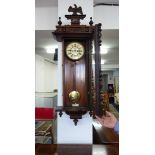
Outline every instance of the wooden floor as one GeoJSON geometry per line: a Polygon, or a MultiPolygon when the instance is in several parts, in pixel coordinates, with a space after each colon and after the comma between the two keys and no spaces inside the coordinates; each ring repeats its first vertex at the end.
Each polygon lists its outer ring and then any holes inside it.
{"type": "Polygon", "coordinates": [[[60,145],[54,144],[37,144],[36,147],[36,151],[35,155],[119,155],[119,148],[118,144],[110,145],[84,145],[66,144],[58,144],[60,145]]]}

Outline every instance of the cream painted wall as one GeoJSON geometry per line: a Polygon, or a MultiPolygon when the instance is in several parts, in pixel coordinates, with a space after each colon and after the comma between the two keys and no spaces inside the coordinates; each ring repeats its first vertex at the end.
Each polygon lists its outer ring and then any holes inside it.
{"type": "Polygon", "coordinates": [[[38,92],[52,92],[53,90],[58,88],[57,84],[58,82],[57,77],[58,79],[57,75],[57,71],[58,69],[56,64],[53,64],[44,60],[44,58],[38,55],[36,55],[35,58],[36,59],[35,62],[35,91],[38,92]]]}

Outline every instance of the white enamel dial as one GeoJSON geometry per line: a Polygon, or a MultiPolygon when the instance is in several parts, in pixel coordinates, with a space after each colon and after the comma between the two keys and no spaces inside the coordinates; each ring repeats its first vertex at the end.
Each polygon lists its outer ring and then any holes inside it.
{"type": "Polygon", "coordinates": [[[82,57],[84,54],[84,48],[82,44],[78,42],[71,42],[71,44],[70,42],[66,48],[66,54],[68,57],[69,58],[73,60],[79,60],[81,57],[82,59],[82,57]]]}

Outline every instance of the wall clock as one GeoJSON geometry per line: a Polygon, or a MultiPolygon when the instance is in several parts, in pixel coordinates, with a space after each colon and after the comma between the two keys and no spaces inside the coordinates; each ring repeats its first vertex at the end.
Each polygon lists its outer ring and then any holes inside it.
{"type": "Polygon", "coordinates": [[[63,111],[64,112],[70,116],[70,117],[74,122],[76,126],[78,121],[78,120],[82,118],[82,115],[86,114],[89,110],[91,116],[92,115],[93,107],[92,96],[92,90],[91,92],[92,82],[92,42],[94,38],[95,26],[93,26],[92,18],[90,18],[90,20],[89,25],[80,25],[80,20],[84,19],[87,15],[84,15],[81,7],[76,7],[78,6],[74,4],[75,8],[74,9],[71,5],[68,10],[68,11],[74,13],[71,15],[65,15],[65,17],[69,20],[71,20],[71,25],[62,25],[61,19],[59,16],[58,26],[57,24],[56,29],[53,33],[54,36],[56,40],[62,43],[62,51],[63,73],[63,106],[61,107],[57,107],[57,111],[58,111],[60,116],[62,116],[63,111]]]}

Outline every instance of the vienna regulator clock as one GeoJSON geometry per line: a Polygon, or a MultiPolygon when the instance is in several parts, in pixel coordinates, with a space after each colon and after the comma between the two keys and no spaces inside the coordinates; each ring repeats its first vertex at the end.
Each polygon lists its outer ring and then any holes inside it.
{"type": "Polygon", "coordinates": [[[83,14],[81,7],[77,7],[75,3],[73,8],[71,5],[68,9],[69,12],[73,12],[73,14],[71,15],[65,15],[65,16],[68,20],[72,20],[70,25],[62,25],[61,19],[59,16],[58,26],[57,24],[56,29],[53,33],[53,34],[57,41],[62,42],[62,51],[58,51],[62,53],[63,71],[63,106],[61,107],[57,107],[57,112],[58,110],[60,117],[64,112],[69,115],[71,119],[73,119],[74,122],[76,126],[78,121],[78,120],[82,118],[82,115],[86,114],[89,110],[90,116],[91,114],[92,116],[94,109],[99,106],[94,105],[93,99],[92,84],[92,40],[96,40],[96,47],[100,47],[99,43],[101,42],[96,39],[94,39],[94,37],[100,39],[100,36],[95,36],[95,31],[99,32],[97,28],[97,26],[93,26],[93,22],[91,17],[88,27],[87,25],[80,25],[80,20],[82,20],[87,16],[83,14]]]}

